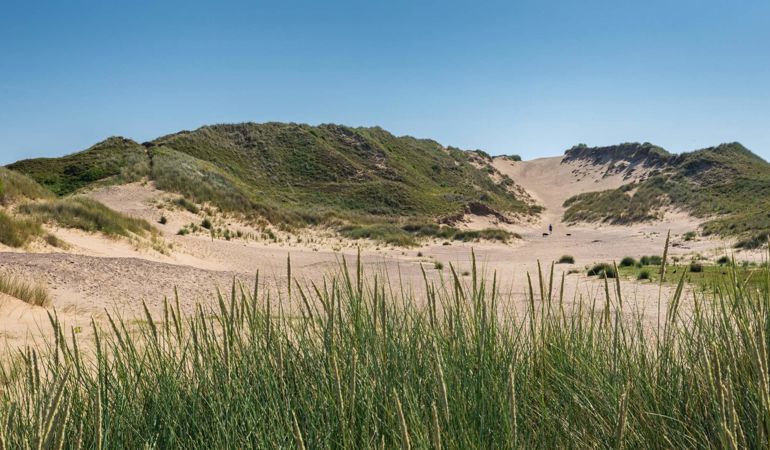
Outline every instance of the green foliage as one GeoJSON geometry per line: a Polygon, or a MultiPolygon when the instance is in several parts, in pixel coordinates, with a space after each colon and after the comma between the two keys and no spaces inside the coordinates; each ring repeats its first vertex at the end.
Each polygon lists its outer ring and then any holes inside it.
{"type": "MultiPolygon", "coordinates": [[[[58,194],[68,194],[93,184],[132,181],[148,175],[160,189],[184,195],[182,207],[196,213],[193,203],[211,205],[224,211],[241,213],[248,217],[263,217],[273,224],[291,227],[322,224],[328,226],[371,224],[386,224],[394,219],[413,219],[435,223],[444,219],[455,220],[471,209],[501,217],[506,214],[536,214],[541,208],[527,204],[509,191],[513,181],[501,175],[497,183],[489,175],[497,170],[488,165],[479,169],[473,164],[484,154],[443,147],[435,141],[395,136],[379,128],[352,128],[336,125],[315,126],[275,123],[230,125],[215,125],[162,137],[142,145],[123,138],[111,138],[87,150],[61,158],[45,158],[21,161],[9,166],[28,175],[58,194]]],[[[503,234],[486,232],[488,239],[507,240],[503,234]]],[[[484,237],[468,235],[463,240],[472,240],[484,237]]]]}
{"type": "Polygon", "coordinates": [[[142,146],[131,140],[118,137],[112,137],[84,151],[59,158],[39,158],[20,161],[6,167],[27,175],[43,186],[57,194],[62,195],[72,193],[93,183],[111,178],[116,181],[123,182],[135,181],[147,174],[149,164],[145,150],[142,146]]]}
{"type": "Polygon", "coordinates": [[[650,256],[642,256],[639,261],[642,266],[660,266],[662,263],[662,257],[657,255],[654,255],[650,256]]]}
{"type": "Polygon", "coordinates": [[[651,274],[649,270],[645,269],[641,270],[640,270],[637,276],[637,280],[641,281],[644,280],[650,280],[651,278],[651,274]]]}
{"type": "MultiPolygon", "coordinates": [[[[678,208],[700,218],[707,219],[702,226],[704,234],[755,236],[770,229],[770,165],[738,143],[731,143],[679,155],[657,155],[652,160],[656,171],[646,180],[634,185],[626,185],[618,189],[580,194],[567,200],[564,205],[566,209],[564,219],[569,222],[605,222],[615,224],[623,224],[658,219],[666,207],[678,208]]],[[[601,149],[589,149],[581,154],[586,158],[598,157],[601,149]]],[[[756,241],[748,238],[747,245],[755,245],[756,241]]],[[[622,152],[614,157],[623,157],[622,152]]]]}
{"type": "Polygon", "coordinates": [[[684,233],[683,237],[684,241],[690,241],[694,240],[697,236],[697,233],[693,231],[689,231],[685,233],[684,233]]]}
{"type": "MultiPolygon", "coordinates": [[[[98,332],[97,351],[78,350],[63,324],[52,318],[56,332],[49,351],[25,352],[15,369],[1,372],[0,409],[4,445],[8,448],[28,448],[30,443],[44,442],[43,448],[321,448],[761,448],[767,444],[767,351],[770,341],[765,329],[770,308],[770,276],[756,289],[748,289],[743,282],[721,285],[720,295],[698,296],[698,308],[680,313],[681,295],[661,299],[667,320],[657,335],[644,316],[596,305],[596,299],[578,296],[572,309],[559,308],[566,300],[550,293],[548,279],[536,275],[533,292],[544,292],[542,299],[529,295],[523,312],[503,307],[499,292],[473,272],[473,283],[452,275],[449,289],[375,285],[366,275],[359,286],[356,278],[343,274],[329,281],[330,289],[303,290],[304,283],[292,284],[295,296],[313,305],[332,305],[335,309],[309,308],[290,315],[277,314],[268,305],[279,293],[261,290],[256,298],[236,283],[230,297],[213,301],[220,306],[184,318],[184,312],[166,302],[157,316],[148,311],[144,321],[128,324],[114,318],[114,326],[98,332]]],[[[361,273],[360,266],[344,273],[361,273]]]]}
{"type": "Polygon", "coordinates": [[[703,272],[703,265],[700,263],[696,262],[692,262],[689,266],[689,271],[693,273],[699,273],[703,272]]]}
{"type": "Polygon", "coordinates": [[[20,173],[1,167],[0,168],[0,205],[7,205],[18,201],[40,199],[53,198],[53,194],[32,179],[20,173]]]}
{"type": "Polygon", "coordinates": [[[212,225],[211,220],[207,217],[203,219],[201,223],[201,227],[206,229],[211,230],[212,229],[212,225]]]}
{"type": "Polygon", "coordinates": [[[19,277],[0,272],[0,292],[9,295],[32,305],[45,307],[51,305],[51,297],[47,286],[41,282],[31,282],[19,277]]]}
{"type": "Polygon", "coordinates": [[[738,241],[735,245],[736,248],[751,249],[756,249],[761,248],[767,245],[770,238],[770,232],[761,232],[753,235],[745,239],[738,241]]]}
{"type": "Polygon", "coordinates": [[[439,271],[443,270],[444,266],[442,262],[438,262],[438,261],[434,263],[434,269],[439,270],[439,271]]]}
{"type": "Polygon", "coordinates": [[[620,267],[628,267],[635,266],[637,263],[636,259],[632,257],[628,256],[622,259],[618,265],[620,267]]]}
{"type": "Polygon", "coordinates": [[[188,211],[194,214],[198,214],[200,211],[199,207],[182,196],[174,201],[174,205],[175,204],[188,211]]]}
{"type": "Polygon", "coordinates": [[[564,255],[558,260],[558,264],[573,264],[575,263],[575,259],[573,256],[569,255],[564,255]]]}
{"type": "Polygon", "coordinates": [[[39,221],[22,218],[17,218],[12,216],[1,210],[0,211],[0,243],[12,247],[23,247],[33,239],[41,234],[42,230],[39,221]]]}
{"type": "Polygon", "coordinates": [[[20,212],[47,222],[53,222],[62,227],[79,229],[90,232],[100,232],[108,235],[129,237],[133,234],[138,235],[144,235],[154,229],[144,220],[129,217],[108,208],[95,200],[83,197],[71,197],[62,199],[39,202],[25,203],[18,208],[20,212]]]}
{"type": "Polygon", "coordinates": [[[428,238],[445,239],[466,242],[471,242],[483,240],[500,242],[505,243],[512,239],[520,239],[519,235],[501,229],[461,230],[450,226],[425,223],[409,223],[400,227],[392,224],[347,225],[340,229],[341,235],[354,239],[372,239],[396,245],[409,246],[416,245],[420,238],[428,238]]]}
{"type": "Polygon", "coordinates": [[[605,263],[599,263],[590,268],[587,272],[587,276],[599,276],[603,278],[617,278],[617,273],[615,269],[612,265],[605,263]]]}

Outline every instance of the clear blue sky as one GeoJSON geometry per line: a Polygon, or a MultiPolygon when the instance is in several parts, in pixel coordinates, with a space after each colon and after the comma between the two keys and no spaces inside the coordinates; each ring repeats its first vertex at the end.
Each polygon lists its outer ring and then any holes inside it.
{"type": "Polygon", "coordinates": [[[769,160],[770,142],[770,1],[519,1],[497,2],[401,1],[220,2],[186,1],[4,1],[0,13],[0,164],[27,157],[64,154],[87,147],[109,135],[121,135],[141,141],[210,123],[253,121],[333,122],[354,125],[379,125],[395,133],[434,138],[444,144],[499,153],[518,153],[526,158],[558,154],[577,142],[598,145],[629,141],[649,141],[678,152],[737,140],[769,160]]]}

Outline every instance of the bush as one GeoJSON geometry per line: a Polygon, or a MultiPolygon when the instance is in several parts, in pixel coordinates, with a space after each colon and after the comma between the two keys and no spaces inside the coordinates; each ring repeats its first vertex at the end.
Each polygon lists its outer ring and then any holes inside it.
{"type": "Polygon", "coordinates": [[[627,256],[622,259],[618,265],[620,267],[632,267],[636,265],[637,263],[636,259],[632,257],[627,256]]]}
{"type": "Polygon", "coordinates": [[[51,302],[51,298],[47,286],[41,282],[28,282],[20,278],[3,273],[0,273],[0,292],[4,293],[30,304],[37,306],[49,306],[51,302]]]}
{"type": "Polygon", "coordinates": [[[444,267],[443,263],[439,262],[435,262],[434,264],[434,268],[437,270],[443,270],[444,267]]]}
{"type": "Polygon", "coordinates": [[[587,273],[588,276],[599,276],[607,278],[616,278],[617,274],[614,267],[606,263],[599,263],[590,268],[587,273]]]}
{"type": "Polygon", "coordinates": [[[731,258],[725,255],[726,256],[722,256],[717,260],[717,264],[722,265],[730,265],[733,263],[732,262],[731,258]]]}
{"type": "Polygon", "coordinates": [[[643,266],[660,266],[662,263],[662,257],[660,256],[655,255],[653,256],[644,256],[640,258],[640,264],[643,266]]]}
{"type": "Polygon", "coordinates": [[[649,270],[645,269],[640,271],[637,277],[637,280],[650,280],[651,278],[651,274],[649,270]]]}
{"type": "Polygon", "coordinates": [[[697,235],[697,233],[693,231],[688,231],[690,232],[686,232],[683,236],[684,241],[691,241],[695,239],[697,235]]]}
{"type": "Polygon", "coordinates": [[[564,255],[558,260],[557,264],[573,264],[575,263],[575,259],[573,256],[569,255],[564,255]]]}
{"type": "Polygon", "coordinates": [[[212,223],[210,219],[205,217],[201,223],[201,227],[206,229],[211,230],[212,226],[212,223]]]}
{"type": "Polygon", "coordinates": [[[161,216],[157,223],[159,223],[163,225],[167,224],[168,219],[164,216],[161,216]]]}
{"type": "Polygon", "coordinates": [[[42,233],[42,229],[38,221],[25,219],[18,219],[8,215],[4,212],[0,210],[0,243],[8,246],[17,248],[25,245],[34,238],[42,233]]]}
{"type": "Polygon", "coordinates": [[[689,271],[693,273],[699,273],[703,272],[704,267],[701,263],[693,262],[689,265],[689,271]]]}

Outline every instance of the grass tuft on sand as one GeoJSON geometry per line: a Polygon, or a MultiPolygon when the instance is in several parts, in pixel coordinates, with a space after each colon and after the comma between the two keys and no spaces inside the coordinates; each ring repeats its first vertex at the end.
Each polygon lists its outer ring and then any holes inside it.
{"type": "Polygon", "coordinates": [[[0,292],[9,295],[32,305],[46,307],[51,305],[51,297],[47,286],[41,282],[30,282],[19,277],[0,272],[0,292]]]}

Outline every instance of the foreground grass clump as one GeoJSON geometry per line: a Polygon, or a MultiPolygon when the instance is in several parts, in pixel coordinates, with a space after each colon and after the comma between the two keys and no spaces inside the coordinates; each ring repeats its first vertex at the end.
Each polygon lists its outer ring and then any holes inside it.
{"type": "Polygon", "coordinates": [[[0,292],[9,295],[32,305],[45,307],[50,305],[51,301],[51,297],[46,285],[40,282],[29,282],[21,278],[6,274],[0,272],[0,292]]]}
{"type": "Polygon", "coordinates": [[[132,234],[142,235],[153,230],[150,224],[143,220],[129,217],[113,210],[94,200],[83,197],[72,197],[61,199],[23,204],[19,208],[20,212],[66,228],[75,228],[90,232],[101,232],[108,235],[128,237],[132,234]]]}
{"type": "Polygon", "coordinates": [[[138,326],[112,319],[110,331],[99,331],[92,351],[51,319],[58,336],[47,351],[23,351],[21,366],[0,374],[0,435],[8,448],[267,448],[756,448],[765,446],[770,432],[769,356],[770,280],[759,289],[748,289],[740,282],[723,285],[711,297],[695,297],[696,307],[681,314],[681,288],[664,305],[658,326],[645,323],[622,298],[618,283],[607,281],[605,297],[567,306],[551,276],[536,275],[524,311],[517,314],[497,292],[497,282],[486,283],[474,269],[467,282],[453,273],[446,284],[427,283],[425,296],[395,296],[412,290],[382,284],[379,277],[365,281],[359,264],[353,274],[344,269],[338,277],[308,289],[290,281],[278,306],[276,294],[235,286],[214,312],[202,307],[191,317],[183,317],[179,307],[167,303],[159,317],[149,314],[138,326]]]}

